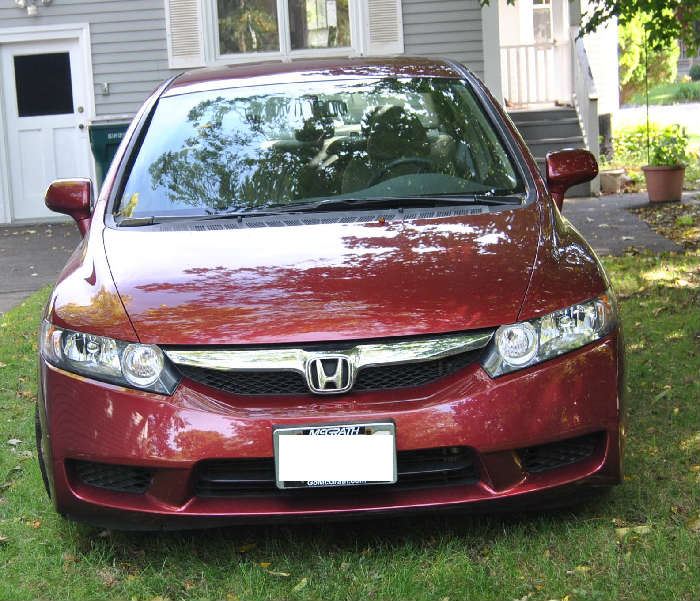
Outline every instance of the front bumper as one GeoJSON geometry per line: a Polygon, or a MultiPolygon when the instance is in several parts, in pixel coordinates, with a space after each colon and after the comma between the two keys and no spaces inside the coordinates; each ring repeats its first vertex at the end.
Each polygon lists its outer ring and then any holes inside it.
{"type": "Polygon", "coordinates": [[[58,511],[74,519],[121,528],[178,528],[260,520],[369,515],[389,511],[492,506],[504,502],[530,506],[544,494],[548,501],[583,485],[608,486],[620,482],[622,454],[622,363],[617,334],[539,366],[492,380],[477,363],[425,387],[346,394],[340,397],[294,396],[262,397],[228,395],[184,379],[171,397],[126,389],[66,373],[41,362],[40,410],[44,435],[42,449],[47,462],[54,503],[58,511]],[[214,497],[197,495],[198,466],[207,460],[272,458],[272,425],[300,425],[337,422],[358,423],[385,420],[395,421],[397,451],[454,447],[467,448],[474,460],[474,480],[403,487],[330,489],[282,493],[276,490],[214,497]],[[146,468],[150,481],[144,493],[123,492],[86,483],[73,468],[76,461],[146,468]],[[532,447],[593,435],[596,442],[590,454],[549,469],[528,471],[523,459],[532,447]]]}

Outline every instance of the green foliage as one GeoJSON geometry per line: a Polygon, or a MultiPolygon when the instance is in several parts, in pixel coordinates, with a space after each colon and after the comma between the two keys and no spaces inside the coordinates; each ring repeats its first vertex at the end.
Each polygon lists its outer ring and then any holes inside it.
{"type": "Polygon", "coordinates": [[[694,218],[691,214],[686,214],[677,217],[675,221],[675,225],[682,227],[690,227],[694,225],[694,218]]]}
{"type": "MultiPolygon", "coordinates": [[[[651,87],[649,91],[649,105],[666,105],[690,102],[696,102],[700,97],[700,82],[675,82],[659,84],[651,87]]],[[[643,89],[629,98],[628,103],[635,105],[644,105],[646,102],[646,96],[643,89]]]]}
{"type": "Polygon", "coordinates": [[[621,129],[616,131],[614,135],[614,153],[609,165],[631,168],[637,168],[647,164],[659,166],[685,164],[690,161],[698,159],[688,149],[688,137],[685,129],[677,125],[672,125],[662,128],[652,123],[649,128],[649,152],[647,156],[647,129],[645,124],[621,129]]]}
{"type": "Polygon", "coordinates": [[[678,103],[700,101],[700,85],[692,82],[688,82],[679,84],[672,97],[673,101],[678,103]]]}
{"type": "Polygon", "coordinates": [[[676,44],[680,39],[691,54],[700,47],[700,29],[696,24],[700,19],[700,2],[696,0],[589,0],[587,13],[582,17],[581,34],[593,32],[616,16],[620,25],[624,27],[644,14],[646,21],[645,26],[650,46],[655,49],[662,50],[676,44]]]}
{"type": "Polygon", "coordinates": [[[689,73],[689,75],[692,81],[696,82],[700,81],[700,64],[695,64],[690,68],[689,73]]]}
{"type": "Polygon", "coordinates": [[[650,140],[650,165],[655,166],[670,166],[683,165],[689,160],[688,151],[688,136],[684,129],[678,125],[671,125],[661,130],[654,136],[650,140]]]}
{"type": "Polygon", "coordinates": [[[619,71],[621,91],[621,100],[624,104],[635,94],[644,89],[648,66],[648,81],[649,87],[662,83],[672,82],[676,79],[677,71],[677,66],[680,50],[676,41],[671,41],[660,45],[655,48],[648,44],[648,57],[645,57],[645,43],[646,27],[649,22],[649,15],[638,15],[619,27],[618,31],[620,51],[619,60],[619,71]]]}

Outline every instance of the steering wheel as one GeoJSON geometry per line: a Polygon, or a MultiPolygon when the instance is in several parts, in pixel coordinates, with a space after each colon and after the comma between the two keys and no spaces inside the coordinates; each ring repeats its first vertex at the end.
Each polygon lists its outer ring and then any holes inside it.
{"type": "Polygon", "coordinates": [[[370,187],[378,183],[395,167],[406,164],[413,164],[432,169],[433,165],[431,160],[421,157],[401,157],[403,158],[396,159],[392,161],[387,165],[376,175],[372,177],[367,186],[370,187]]]}

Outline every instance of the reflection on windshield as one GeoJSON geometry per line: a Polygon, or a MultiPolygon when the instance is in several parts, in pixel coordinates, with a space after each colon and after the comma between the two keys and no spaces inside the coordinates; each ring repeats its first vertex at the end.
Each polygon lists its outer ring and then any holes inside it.
{"type": "Polygon", "coordinates": [[[477,103],[463,82],[438,78],[395,79],[387,78],[270,86],[186,94],[160,100],[125,187],[120,205],[114,212],[124,217],[158,214],[176,214],[195,209],[208,212],[257,209],[272,205],[288,204],[361,192],[363,197],[407,196],[417,194],[477,194],[494,188],[511,192],[521,188],[512,165],[477,103]]]}

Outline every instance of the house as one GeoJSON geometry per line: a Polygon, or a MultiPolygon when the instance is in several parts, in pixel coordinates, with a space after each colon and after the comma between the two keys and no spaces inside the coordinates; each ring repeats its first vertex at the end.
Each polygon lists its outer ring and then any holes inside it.
{"type": "MultiPolygon", "coordinates": [[[[483,9],[477,0],[129,0],[2,0],[0,12],[0,223],[51,217],[42,200],[45,187],[53,178],[99,174],[90,148],[90,132],[105,131],[104,124],[125,124],[158,83],[182,70],[204,66],[266,60],[287,61],[310,56],[385,55],[399,54],[445,56],[463,62],[484,79],[496,96],[506,103],[541,163],[547,150],[571,146],[587,146],[596,153],[598,144],[598,101],[583,42],[574,38],[582,0],[518,0],[514,8],[502,0],[494,0],[483,9]]],[[[618,63],[603,51],[600,57],[603,72],[618,63]]],[[[121,135],[118,128],[107,132],[116,139],[121,135]]]]}

